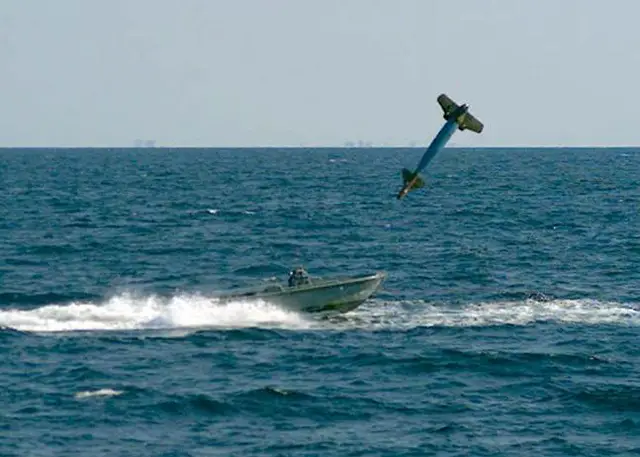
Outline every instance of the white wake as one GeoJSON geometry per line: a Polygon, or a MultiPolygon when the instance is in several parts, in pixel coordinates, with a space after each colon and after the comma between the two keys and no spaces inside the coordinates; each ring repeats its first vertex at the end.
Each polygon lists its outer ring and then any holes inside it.
{"type": "Polygon", "coordinates": [[[582,323],[589,325],[606,324],[640,326],[640,308],[638,304],[584,300],[558,300],[540,301],[532,299],[519,301],[487,302],[458,305],[420,301],[387,301],[376,299],[368,301],[359,308],[349,313],[328,318],[289,311],[263,301],[238,301],[222,304],[214,298],[201,295],[182,294],[166,298],[153,295],[139,296],[125,293],[100,302],[74,302],[66,304],[52,304],[29,310],[13,309],[0,309],[0,328],[6,327],[21,331],[39,332],[102,331],[116,330],[189,329],[273,328],[297,330],[406,329],[437,326],[457,327],[507,325],[524,326],[539,322],[554,322],[560,324],[582,323]]]}
{"type": "Polygon", "coordinates": [[[0,310],[0,327],[9,327],[20,331],[45,332],[108,330],[130,330],[222,327],[227,328],[260,327],[306,328],[308,324],[304,317],[296,313],[282,309],[261,301],[248,302],[238,301],[222,304],[214,298],[198,295],[178,295],[167,298],[155,296],[137,296],[130,294],[122,294],[111,298],[102,303],[82,302],[75,302],[67,304],[53,304],[30,310],[8,309],[0,310]]]}
{"type": "Polygon", "coordinates": [[[639,304],[600,301],[584,299],[568,300],[529,300],[484,302],[461,305],[436,304],[423,301],[383,301],[375,300],[362,306],[357,313],[340,320],[336,319],[336,324],[344,328],[403,329],[438,326],[451,327],[491,326],[502,325],[525,326],[540,322],[551,322],[561,324],[573,324],[580,323],[590,325],[607,324],[629,326],[640,326],[640,308],[639,304]]]}

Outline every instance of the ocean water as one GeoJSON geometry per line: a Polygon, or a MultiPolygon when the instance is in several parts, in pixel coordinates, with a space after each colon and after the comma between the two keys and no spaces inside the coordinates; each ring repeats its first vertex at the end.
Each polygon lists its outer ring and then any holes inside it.
{"type": "Polygon", "coordinates": [[[397,202],[401,168],[416,166],[423,149],[60,149],[0,150],[0,456],[523,456],[607,456],[640,454],[640,188],[640,149],[446,149],[433,160],[424,174],[428,186],[397,202]],[[290,268],[300,264],[319,277],[385,270],[389,275],[376,297],[349,314],[326,318],[299,314],[261,302],[220,304],[211,296],[219,290],[276,277],[285,279],[290,268]]]}

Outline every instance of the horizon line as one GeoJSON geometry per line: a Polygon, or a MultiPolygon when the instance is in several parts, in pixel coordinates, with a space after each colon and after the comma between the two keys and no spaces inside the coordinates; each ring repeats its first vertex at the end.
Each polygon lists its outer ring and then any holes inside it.
{"type": "MultiPolygon", "coordinates": [[[[353,150],[392,149],[424,149],[429,145],[413,145],[379,146],[331,146],[327,145],[321,146],[250,146],[149,146],[41,146],[0,146],[0,150],[23,150],[54,149],[77,150],[81,149],[98,150],[105,150],[160,149],[164,150],[171,149],[210,149],[214,150],[229,149],[343,149],[353,150]]],[[[443,148],[452,150],[461,149],[615,149],[640,148],[640,145],[575,145],[571,146],[567,145],[520,145],[498,146],[488,146],[447,146],[443,148]]]]}

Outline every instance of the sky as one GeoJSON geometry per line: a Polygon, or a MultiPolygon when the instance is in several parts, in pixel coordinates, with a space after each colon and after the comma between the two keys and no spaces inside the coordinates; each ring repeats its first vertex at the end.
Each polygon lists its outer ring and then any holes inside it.
{"type": "Polygon", "coordinates": [[[450,146],[640,146],[640,27],[640,2],[634,0],[81,0],[2,0],[0,7],[0,147],[132,147],[137,139],[154,140],[159,147],[343,146],[347,142],[365,141],[377,146],[426,145],[444,123],[436,97],[444,92],[457,102],[469,104],[471,112],[486,125],[482,134],[457,131],[450,146]]]}

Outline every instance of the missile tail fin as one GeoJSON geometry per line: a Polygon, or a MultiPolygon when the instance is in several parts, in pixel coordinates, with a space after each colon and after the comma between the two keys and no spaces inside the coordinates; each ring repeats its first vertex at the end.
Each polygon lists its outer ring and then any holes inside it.
{"type": "Polygon", "coordinates": [[[479,121],[479,120],[469,113],[467,113],[464,117],[459,127],[460,131],[467,129],[479,134],[483,131],[483,123],[479,121]]]}
{"type": "Polygon", "coordinates": [[[453,100],[443,93],[438,96],[437,100],[443,111],[445,120],[448,120],[449,116],[459,107],[453,100]]]}
{"type": "MultiPolygon", "coordinates": [[[[462,120],[459,124],[459,130],[470,130],[478,134],[482,132],[484,127],[482,122],[481,122],[470,113],[468,111],[462,118],[462,120]]],[[[445,94],[441,94],[436,98],[443,111],[445,120],[449,120],[450,117],[460,106],[445,94]]]]}

